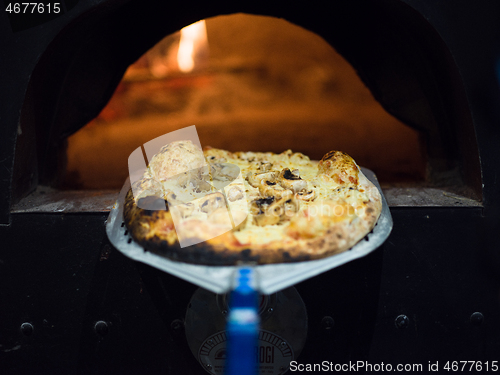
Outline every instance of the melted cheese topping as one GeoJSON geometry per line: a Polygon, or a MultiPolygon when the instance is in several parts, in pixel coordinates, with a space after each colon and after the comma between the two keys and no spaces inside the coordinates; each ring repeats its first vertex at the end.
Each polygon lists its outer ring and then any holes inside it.
{"type": "MultiPolygon", "coordinates": [[[[358,184],[358,173],[364,178],[357,165],[347,154],[330,151],[320,162],[311,160],[305,155],[288,150],[280,154],[245,152],[232,153],[224,150],[210,149],[204,152],[206,167],[202,167],[199,158],[194,157],[193,149],[187,140],[165,148],[155,157],[144,177],[145,181],[153,176],[160,181],[164,199],[168,201],[177,228],[179,223],[199,230],[205,228],[205,224],[232,229],[235,237],[242,244],[264,245],[276,241],[284,242],[310,238],[321,235],[335,223],[343,221],[351,222],[367,215],[365,210],[369,197],[363,186],[358,184]],[[191,155],[181,163],[184,169],[179,170],[179,162],[172,166],[177,175],[173,177],[168,169],[172,160],[181,160],[183,151],[191,155]],[[169,174],[169,179],[159,175],[164,172],[169,174]]],[[[150,184],[145,184],[140,196],[155,195],[158,189],[152,191],[150,184]]]]}
{"type": "MultiPolygon", "coordinates": [[[[357,187],[340,185],[339,180],[319,171],[319,161],[310,161],[307,156],[289,150],[281,154],[245,152],[232,153],[222,150],[212,149],[204,152],[211,163],[222,159],[230,163],[236,164],[241,170],[243,176],[248,176],[245,180],[245,188],[249,202],[264,198],[258,188],[249,183],[250,178],[266,172],[273,172],[278,173],[287,168],[299,175],[301,179],[307,182],[307,190],[313,189],[316,197],[309,201],[299,200],[299,210],[289,220],[282,220],[277,224],[262,226],[258,225],[254,217],[259,215],[250,214],[243,227],[233,233],[241,243],[254,243],[259,245],[288,239],[309,238],[321,234],[335,222],[346,220],[352,221],[356,217],[364,218],[365,214],[365,203],[370,200],[362,188],[360,191],[357,187]],[[299,234],[293,233],[298,230],[299,234]],[[314,216],[318,220],[313,220],[314,216]]],[[[352,166],[360,173],[358,166],[354,162],[352,166]]]]}
{"type": "Polygon", "coordinates": [[[273,225],[262,227],[254,225],[247,225],[243,230],[235,231],[234,234],[240,243],[245,244],[250,244],[263,245],[275,241],[281,241],[285,238],[284,233],[285,226],[281,225],[273,225]]]}

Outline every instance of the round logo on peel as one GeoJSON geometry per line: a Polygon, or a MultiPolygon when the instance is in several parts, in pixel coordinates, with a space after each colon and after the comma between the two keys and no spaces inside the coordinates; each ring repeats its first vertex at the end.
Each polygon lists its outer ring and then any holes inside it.
{"type": "MultiPolygon", "coordinates": [[[[258,344],[255,348],[253,355],[258,365],[259,370],[259,374],[282,374],[286,372],[290,366],[290,362],[294,360],[294,354],[292,349],[288,342],[281,337],[271,332],[264,330],[259,330],[258,344]]],[[[204,341],[199,350],[198,355],[198,359],[206,371],[212,374],[225,374],[225,368],[227,338],[226,331],[221,331],[210,336],[204,341]]]]}

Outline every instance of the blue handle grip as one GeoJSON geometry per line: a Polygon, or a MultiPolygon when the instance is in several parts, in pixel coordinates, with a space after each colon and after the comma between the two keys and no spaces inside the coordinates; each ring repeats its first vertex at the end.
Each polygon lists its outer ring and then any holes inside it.
{"type": "Polygon", "coordinates": [[[252,285],[254,284],[254,271],[250,268],[243,268],[238,271],[236,279],[236,287],[231,293],[229,306],[230,310],[227,325],[228,344],[227,349],[226,375],[256,375],[258,370],[255,358],[255,348],[257,347],[259,328],[259,317],[257,309],[258,294],[252,285]]]}

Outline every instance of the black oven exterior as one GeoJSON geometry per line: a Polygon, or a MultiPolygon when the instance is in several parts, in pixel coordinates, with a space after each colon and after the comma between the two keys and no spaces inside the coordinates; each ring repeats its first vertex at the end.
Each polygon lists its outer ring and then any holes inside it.
{"type": "MultiPolygon", "coordinates": [[[[500,256],[496,231],[500,226],[499,168],[500,162],[500,65],[500,6],[494,1],[457,1],[452,3],[428,1],[336,1],[334,11],[353,15],[348,22],[332,25],[321,2],[309,3],[308,7],[228,3],[187,5],[153,2],[147,4],[130,1],[68,1],[62,2],[62,13],[52,18],[20,20],[4,10],[0,18],[1,84],[0,167],[0,278],[1,282],[0,365],[1,373],[205,373],[188,349],[182,323],[194,286],[123,257],[109,242],[104,231],[107,212],[97,209],[84,212],[10,212],[13,205],[40,184],[51,184],[57,176],[57,143],[93,118],[108,100],[127,66],[161,37],[199,19],[238,11],[282,17],[322,35],[346,56],[387,109],[410,123],[413,117],[392,99],[390,81],[398,88],[413,71],[418,79],[426,72],[437,77],[427,83],[420,94],[430,102],[444,101],[441,107],[428,109],[434,117],[464,129],[442,134],[460,137],[455,143],[445,143],[435,151],[450,149],[459,161],[462,143],[474,145],[465,156],[478,161],[477,165],[460,164],[471,172],[467,184],[481,201],[479,206],[391,206],[395,227],[387,243],[373,254],[296,286],[307,308],[309,332],[299,364],[328,362],[343,364],[358,360],[368,364],[421,364],[425,373],[437,362],[440,372],[459,361],[474,361],[492,369],[500,350],[500,256]],[[373,44],[374,39],[361,50],[348,47],[349,42],[361,43],[364,28],[382,26],[375,19],[394,18],[397,13],[416,15],[393,24],[417,45],[422,36],[422,51],[431,55],[401,69],[401,83],[387,79],[382,59],[365,66],[363,52],[376,59],[375,48],[391,50],[387,43],[373,44]],[[427,44],[427,33],[437,33],[442,40],[437,45],[427,44]],[[451,60],[420,70],[415,67],[434,60],[451,60]],[[145,32],[137,19],[149,19],[153,25],[145,32]],[[442,76],[450,65],[457,67],[450,79],[442,76]],[[422,30],[410,22],[419,19],[429,27],[422,30]],[[433,82],[442,90],[431,89],[433,82]]],[[[391,35],[391,29],[378,28],[372,34],[391,35]]]]}

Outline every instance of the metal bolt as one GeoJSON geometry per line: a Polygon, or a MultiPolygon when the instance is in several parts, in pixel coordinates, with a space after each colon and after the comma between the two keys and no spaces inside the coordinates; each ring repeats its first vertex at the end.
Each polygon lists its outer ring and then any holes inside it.
{"type": "Polygon", "coordinates": [[[321,323],[322,327],[326,330],[329,330],[333,328],[334,324],[334,319],[330,316],[324,316],[322,319],[321,323]]]}
{"type": "Polygon", "coordinates": [[[284,348],[288,345],[287,344],[285,341],[282,341],[280,344],[281,347],[284,348]]]}
{"type": "Polygon", "coordinates": [[[22,334],[26,336],[30,336],[33,334],[34,328],[32,324],[27,322],[21,324],[20,329],[22,334]]]}
{"type": "Polygon", "coordinates": [[[209,339],[208,341],[207,339],[207,344],[211,345],[215,342],[211,339],[209,339]]]}
{"type": "Polygon", "coordinates": [[[171,323],[171,327],[174,331],[178,331],[182,329],[184,325],[183,321],[179,319],[174,319],[171,323]]]}
{"type": "Polygon", "coordinates": [[[220,312],[224,315],[227,315],[228,311],[226,310],[222,310],[222,312],[220,312]]]}
{"type": "Polygon", "coordinates": [[[103,337],[104,336],[108,334],[109,330],[108,323],[104,321],[99,321],[95,323],[94,329],[97,334],[103,337]]]}
{"type": "Polygon", "coordinates": [[[267,311],[269,312],[267,313],[271,313],[275,310],[271,307],[270,308],[269,307],[267,311]]]}
{"type": "Polygon", "coordinates": [[[107,245],[104,245],[101,251],[100,257],[100,261],[103,261],[108,260],[108,259],[110,255],[112,250],[110,245],[106,244],[107,245]]]}
{"type": "Polygon", "coordinates": [[[409,318],[405,315],[398,315],[395,320],[395,324],[398,329],[404,329],[408,327],[409,325],[409,318]]]}
{"type": "Polygon", "coordinates": [[[212,365],[210,364],[206,364],[206,368],[209,370],[213,369],[212,368],[212,365]]]}
{"type": "Polygon", "coordinates": [[[484,319],[484,315],[482,313],[478,312],[475,312],[471,315],[470,320],[471,324],[475,326],[479,326],[483,323],[484,319]]]}

